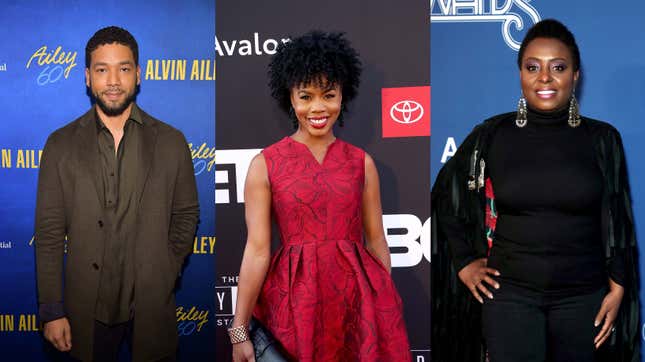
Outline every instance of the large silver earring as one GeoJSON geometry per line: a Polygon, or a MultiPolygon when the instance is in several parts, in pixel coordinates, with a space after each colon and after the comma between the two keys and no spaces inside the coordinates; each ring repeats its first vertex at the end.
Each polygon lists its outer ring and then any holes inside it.
{"type": "Polygon", "coordinates": [[[575,94],[572,94],[570,101],[569,108],[569,112],[568,123],[570,127],[575,128],[579,126],[581,122],[581,119],[579,113],[579,108],[578,103],[575,97],[575,94]]]}
{"type": "Polygon", "coordinates": [[[527,107],[525,98],[523,96],[519,99],[518,103],[516,121],[515,120],[516,126],[521,128],[526,126],[527,124],[527,107]]]}

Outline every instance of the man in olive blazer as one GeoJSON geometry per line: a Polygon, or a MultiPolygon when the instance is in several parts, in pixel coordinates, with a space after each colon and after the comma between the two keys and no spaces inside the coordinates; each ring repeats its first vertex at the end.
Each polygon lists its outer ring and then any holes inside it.
{"type": "Polygon", "coordinates": [[[128,32],[119,28],[111,27],[100,30],[88,43],[86,50],[86,79],[96,103],[86,114],[50,135],[42,155],[38,184],[35,233],[38,294],[45,338],[61,351],[69,351],[73,357],[85,361],[98,360],[97,356],[97,303],[101,294],[101,274],[106,266],[119,271],[106,247],[114,236],[107,231],[113,218],[106,207],[106,186],[99,139],[101,130],[114,137],[114,150],[123,150],[118,140],[136,137],[136,141],[128,152],[136,155],[136,167],[120,177],[132,185],[129,217],[132,225],[119,245],[130,246],[133,287],[128,336],[132,346],[133,361],[174,360],[178,341],[175,310],[174,287],[185,258],[191,252],[199,213],[197,194],[191,155],[185,139],[181,132],[143,112],[133,101],[136,86],[140,80],[137,44],[128,32]],[[133,133],[123,135],[124,125],[138,129],[133,133]]]}

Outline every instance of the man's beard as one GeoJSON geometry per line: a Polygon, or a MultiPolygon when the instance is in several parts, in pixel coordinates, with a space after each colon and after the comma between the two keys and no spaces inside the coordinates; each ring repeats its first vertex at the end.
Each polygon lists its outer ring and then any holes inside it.
{"type": "Polygon", "coordinates": [[[99,94],[94,94],[94,96],[96,103],[106,116],[113,117],[121,115],[128,107],[134,100],[135,96],[135,91],[129,93],[122,103],[117,104],[112,107],[105,103],[99,96],[99,94]]]}

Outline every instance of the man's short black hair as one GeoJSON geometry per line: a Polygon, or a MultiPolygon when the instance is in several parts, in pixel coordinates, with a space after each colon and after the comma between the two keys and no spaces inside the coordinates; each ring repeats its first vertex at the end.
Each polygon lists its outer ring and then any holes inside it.
{"type": "Polygon", "coordinates": [[[327,33],[319,31],[311,31],[305,34],[279,46],[269,65],[269,85],[272,95],[277,101],[281,109],[288,114],[291,108],[290,92],[295,86],[313,84],[323,87],[334,85],[340,86],[342,94],[342,111],[347,110],[346,105],[356,97],[360,81],[361,65],[357,52],[353,49],[343,33],[327,33]]]}
{"type": "Polygon", "coordinates": [[[108,26],[110,27],[103,28],[97,31],[88,41],[85,50],[85,58],[86,68],[89,68],[91,63],[91,53],[101,45],[117,43],[129,47],[133,54],[135,62],[135,66],[139,64],[138,44],[130,32],[122,28],[115,26],[108,26]]]}
{"type": "Polygon", "coordinates": [[[518,54],[517,63],[520,70],[522,66],[522,58],[526,48],[531,41],[537,38],[548,38],[560,40],[570,51],[572,57],[573,67],[574,71],[578,71],[580,67],[580,52],[574,36],[570,30],[567,27],[557,20],[553,19],[546,19],[537,23],[529,29],[521,44],[518,54]]]}

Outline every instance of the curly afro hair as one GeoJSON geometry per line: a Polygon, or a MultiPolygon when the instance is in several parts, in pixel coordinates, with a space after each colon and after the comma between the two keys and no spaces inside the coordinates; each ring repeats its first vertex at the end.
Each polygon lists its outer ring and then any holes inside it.
{"type": "Polygon", "coordinates": [[[277,101],[281,109],[294,119],[290,96],[292,88],[296,86],[314,84],[320,87],[325,87],[331,85],[339,85],[342,92],[342,101],[341,114],[338,124],[342,126],[342,113],[347,110],[347,104],[356,97],[362,69],[358,54],[351,46],[349,41],[344,37],[344,33],[327,33],[320,31],[311,31],[299,37],[294,38],[278,47],[269,64],[269,85],[272,95],[277,101]]]}
{"type": "Polygon", "coordinates": [[[85,58],[86,68],[89,68],[91,63],[91,53],[101,45],[117,43],[129,47],[132,51],[135,62],[135,66],[139,64],[138,44],[130,32],[122,28],[114,26],[108,26],[110,27],[103,28],[97,31],[88,41],[85,50],[85,58]]]}

